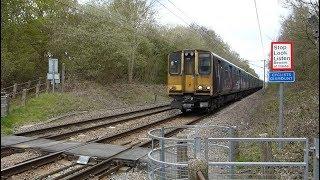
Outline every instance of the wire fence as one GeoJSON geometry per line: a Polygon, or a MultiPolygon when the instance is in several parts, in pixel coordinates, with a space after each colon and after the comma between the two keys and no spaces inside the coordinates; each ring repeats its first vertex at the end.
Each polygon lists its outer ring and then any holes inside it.
{"type": "Polygon", "coordinates": [[[11,86],[5,87],[6,88],[1,88],[1,93],[3,94],[7,94],[10,98],[14,98],[18,95],[20,95],[22,94],[24,89],[25,89],[29,92],[36,92],[35,90],[37,86],[41,86],[39,87],[43,89],[43,86],[46,82],[46,78],[42,77],[39,77],[39,78],[32,80],[26,81],[28,82],[19,83],[15,83],[11,86]]]}
{"type": "Polygon", "coordinates": [[[13,107],[18,107],[27,105],[26,104],[27,100],[32,98],[37,97],[42,93],[46,93],[58,91],[62,92],[64,91],[65,83],[65,73],[64,64],[62,69],[61,76],[61,83],[57,84],[52,82],[47,79],[47,77],[40,77],[36,79],[21,83],[15,83],[11,86],[1,88],[1,117],[5,117],[9,112],[11,108],[9,107],[13,105],[15,106],[13,107]]]}

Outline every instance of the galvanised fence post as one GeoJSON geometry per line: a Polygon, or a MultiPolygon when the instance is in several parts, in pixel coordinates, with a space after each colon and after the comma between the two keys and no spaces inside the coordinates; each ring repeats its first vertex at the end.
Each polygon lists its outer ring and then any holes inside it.
{"type": "Polygon", "coordinates": [[[314,161],[313,166],[313,178],[314,180],[318,180],[319,178],[319,138],[314,138],[314,144],[315,148],[313,161],[314,161]]]}
{"type": "MultiPolygon", "coordinates": [[[[188,147],[187,142],[182,140],[183,141],[178,141],[176,145],[177,162],[180,163],[184,163],[188,162],[188,147]]],[[[177,167],[178,171],[178,177],[179,179],[184,178],[188,178],[188,171],[187,167],[181,167],[179,166],[177,167]]]]}
{"type": "Polygon", "coordinates": [[[163,137],[164,138],[165,136],[164,129],[162,126],[161,130],[161,134],[160,145],[161,150],[160,148],[160,160],[162,164],[161,170],[160,173],[161,178],[160,176],[160,178],[161,180],[165,180],[166,179],[165,176],[165,168],[163,163],[165,162],[165,145],[163,137]]]}
{"type": "Polygon", "coordinates": [[[197,127],[195,127],[195,131],[194,146],[194,156],[195,158],[200,157],[201,147],[201,141],[200,143],[201,139],[199,133],[199,128],[197,127]]]}
{"type": "MultiPolygon", "coordinates": [[[[235,143],[238,143],[234,141],[229,141],[229,161],[231,162],[235,162],[235,143]]],[[[235,138],[235,131],[236,127],[230,127],[229,130],[229,137],[231,138],[235,138]]],[[[230,178],[232,179],[234,175],[234,166],[232,165],[230,165],[229,170],[230,178]]]]}
{"type": "Polygon", "coordinates": [[[208,156],[209,150],[208,152],[209,144],[208,146],[209,141],[208,138],[205,138],[205,159],[208,163],[209,161],[209,154],[208,156]]]}
{"type": "Polygon", "coordinates": [[[308,180],[308,165],[309,161],[308,163],[309,153],[309,142],[307,138],[305,142],[304,157],[305,168],[304,171],[304,180],[308,180]]]}

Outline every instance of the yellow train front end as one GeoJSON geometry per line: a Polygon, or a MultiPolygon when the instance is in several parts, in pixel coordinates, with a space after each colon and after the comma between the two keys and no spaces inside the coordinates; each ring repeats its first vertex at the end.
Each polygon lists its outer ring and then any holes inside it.
{"type": "Polygon", "coordinates": [[[185,50],[181,51],[174,52],[168,55],[168,69],[167,90],[168,94],[174,99],[171,104],[172,107],[181,109],[184,112],[192,110],[202,109],[206,109],[210,108],[210,98],[214,92],[213,71],[213,58],[211,52],[207,51],[199,50],[185,50]]]}

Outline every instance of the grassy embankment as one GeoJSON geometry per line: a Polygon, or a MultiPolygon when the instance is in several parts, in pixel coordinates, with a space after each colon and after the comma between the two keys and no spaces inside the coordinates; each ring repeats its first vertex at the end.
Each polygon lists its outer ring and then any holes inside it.
{"type": "Polygon", "coordinates": [[[131,85],[115,84],[105,87],[95,83],[85,82],[87,83],[79,83],[70,87],[68,92],[64,93],[44,93],[39,96],[28,99],[26,106],[20,106],[19,103],[13,102],[10,106],[10,112],[8,116],[4,118],[1,118],[1,133],[7,134],[11,134],[15,128],[25,125],[46,121],[51,118],[73,112],[86,111],[104,109],[110,109],[137,105],[154,102],[155,94],[157,94],[157,102],[168,100],[165,93],[163,86],[157,85],[131,85]]]}
{"type": "MultiPolygon", "coordinates": [[[[312,142],[314,138],[319,136],[319,87],[317,83],[313,83],[299,82],[299,81],[292,84],[285,84],[284,91],[284,137],[307,137],[312,142]]],[[[279,100],[278,95],[279,84],[270,84],[263,95],[261,104],[258,104],[254,112],[249,119],[249,132],[246,133],[253,137],[259,137],[259,134],[267,133],[269,137],[278,137],[279,100]]],[[[303,161],[303,148],[302,144],[296,143],[289,143],[285,144],[284,149],[280,150],[276,143],[272,143],[271,146],[273,156],[275,161],[303,161]]],[[[260,144],[256,143],[257,144],[247,144],[240,146],[240,153],[237,158],[238,161],[261,161],[261,157],[262,153],[260,144]]]]}

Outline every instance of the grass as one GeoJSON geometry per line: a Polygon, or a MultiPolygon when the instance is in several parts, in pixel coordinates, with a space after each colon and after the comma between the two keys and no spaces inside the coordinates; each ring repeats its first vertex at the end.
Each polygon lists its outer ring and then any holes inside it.
{"type": "Polygon", "coordinates": [[[1,119],[1,128],[3,133],[8,134],[12,133],[14,127],[20,126],[24,125],[28,123],[39,122],[55,116],[79,109],[81,109],[81,101],[78,100],[77,97],[67,93],[64,94],[60,93],[44,93],[37,97],[31,99],[27,101],[26,106],[19,106],[14,104],[11,106],[9,115],[1,119]]]}
{"type": "MultiPolygon", "coordinates": [[[[284,137],[304,137],[309,138],[310,142],[312,142],[314,138],[319,136],[319,93],[318,84],[304,81],[299,81],[291,84],[285,84],[284,91],[284,137]]],[[[268,137],[278,137],[279,105],[279,100],[278,96],[279,86],[278,84],[272,84],[267,87],[266,91],[262,94],[262,100],[261,104],[258,104],[254,111],[250,116],[250,129],[248,136],[257,137],[262,133],[268,133],[268,137]]],[[[284,149],[279,149],[277,143],[272,143],[271,149],[275,161],[288,161],[290,162],[303,161],[303,147],[300,143],[285,143],[284,149]]],[[[238,161],[253,161],[260,160],[259,155],[261,151],[258,146],[248,146],[240,148],[240,152],[237,158],[238,161]]]]}
{"type": "Polygon", "coordinates": [[[104,109],[111,109],[126,106],[132,106],[147,103],[154,103],[154,94],[158,94],[157,101],[168,100],[163,87],[154,85],[128,84],[113,84],[106,86],[91,82],[82,82],[77,84],[75,88],[70,88],[68,92],[64,93],[44,93],[37,97],[30,97],[25,106],[20,106],[20,102],[19,98],[15,99],[10,102],[10,111],[9,115],[1,119],[1,133],[8,134],[12,134],[15,128],[26,125],[42,122],[54,117],[72,112],[82,111],[87,110],[85,111],[104,109]]]}

